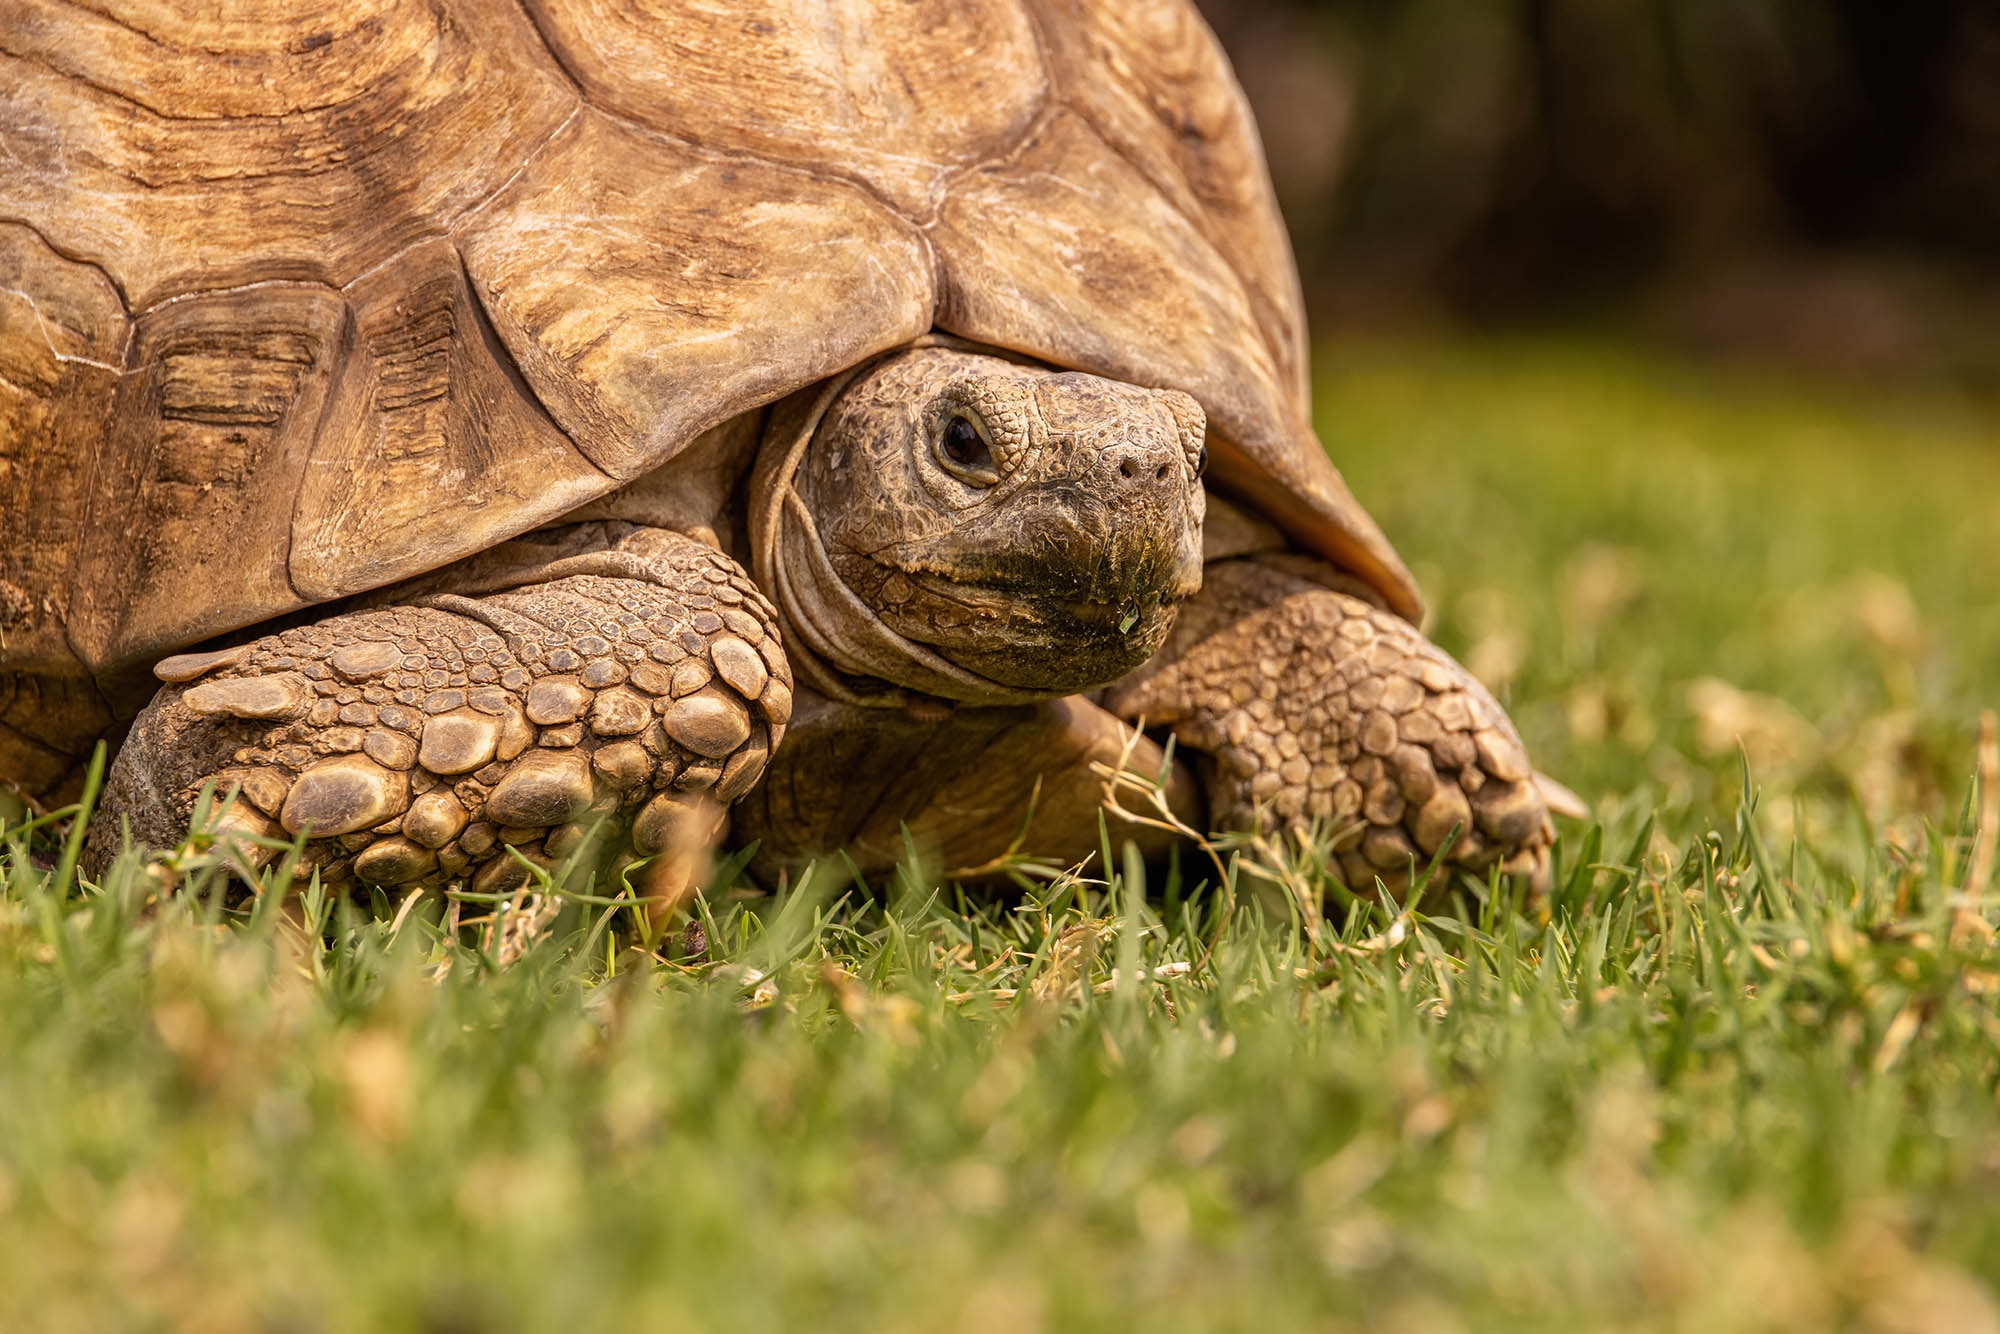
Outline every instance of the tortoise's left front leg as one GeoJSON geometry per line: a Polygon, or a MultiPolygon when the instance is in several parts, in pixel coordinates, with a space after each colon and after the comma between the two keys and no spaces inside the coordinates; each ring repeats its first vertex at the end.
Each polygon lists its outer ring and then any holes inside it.
{"type": "Polygon", "coordinates": [[[1555,834],[1541,790],[1512,724],[1482,685],[1406,621],[1328,583],[1346,582],[1330,569],[1294,555],[1219,560],[1207,566],[1202,592],[1185,606],[1162,654],[1107,693],[1106,707],[1123,718],[1170,727],[1183,747],[1203,757],[1212,822],[1221,829],[1325,821],[1332,827],[1346,884],[1363,891],[1379,876],[1393,889],[1449,842],[1446,860],[1477,871],[1494,865],[1539,879],[1555,834]]]}

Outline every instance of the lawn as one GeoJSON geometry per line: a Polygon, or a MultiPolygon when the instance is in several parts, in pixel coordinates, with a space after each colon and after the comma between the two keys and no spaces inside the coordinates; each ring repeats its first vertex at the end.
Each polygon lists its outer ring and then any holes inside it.
{"type": "Polygon", "coordinates": [[[75,884],[60,824],[9,838],[0,858],[0,1330],[447,1331],[603,1329],[1653,1331],[2000,1331],[2000,950],[1965,902],[1984,805],[1973,781],[1979,708],[2000,702],[2000,413],[1942,387],[1778,383],[1565,340],[1328,347],[1318,394],[1323,437],[1431,593],[1435,634],[1508,700],[1538,761],[1584,795],[1596,821],[1564,826],[1556,890],[1539,906],[1462,883],[1434,914],[1315,905],[1325,882],[1308,850],[1241,841],[1149,871],[1119,854],[1004,900],[966,896],[914,862],[872,894],[762,896],[730,877],[655,956],[633,946],[616,902],[576,902],[508,942],[477,926],[495,905],[463,902],[455,937],[428,903],[398,919],[319,900],[225,913],[215,855],[197,843],[152,868],[121,862],[100,885],[75,884]]]}

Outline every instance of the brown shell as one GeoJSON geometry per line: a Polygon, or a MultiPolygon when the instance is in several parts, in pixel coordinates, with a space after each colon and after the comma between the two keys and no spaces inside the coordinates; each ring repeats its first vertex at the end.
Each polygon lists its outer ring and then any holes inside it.
{"type": "Polygon", "coordinates": [[[1068,366],[1191,392],[1209,411],[1217,479],[1315,549],[1364,576],[1407,615],[1419,605],[1406,571],[1327,462],[1309,427],[1304,329],[1294,270],[1246,105],[1213,38],[1185,0],[967,0],[943,6],[890,0],[701,5],[660,0],[264,0],[208,16],[118,0],[13,7],[0,36],[0,454],[0,620],[10,669],[81,659],[99,672],[299,607],[416,575],[546,522],[669,460],[703,429],[935,328],[1068,366]]]}

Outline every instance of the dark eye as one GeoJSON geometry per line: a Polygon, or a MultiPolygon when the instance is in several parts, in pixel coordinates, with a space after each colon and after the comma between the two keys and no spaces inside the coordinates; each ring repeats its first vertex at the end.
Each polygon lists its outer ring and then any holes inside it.
{"type": "Polygon", "coordinates": [[[955,412],[944,424],[938,440],[938,451],[941,459],[952,471],[976,475],[966,480],[991,481],[997,469],[990,444],[978,425],[965,412],[955,412]]]}
{"type": "Polygon", "coordinates": [[[943,445],[947,458],[963,467],[991,466],[990,449],[974,425],[965,416],[954,416],[944,430],[943,445]]]}
{"type": "Polygon", "coordinates": [[[1198,479],[1204,477],[1209,463],[1209,451],[1205,444],[1200,447],[1196,461],[1195,474],[1198,479]]]}

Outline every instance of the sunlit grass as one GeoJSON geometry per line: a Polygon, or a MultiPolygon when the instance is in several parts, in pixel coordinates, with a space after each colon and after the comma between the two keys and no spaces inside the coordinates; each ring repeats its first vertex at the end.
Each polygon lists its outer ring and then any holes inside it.
{"type": "Polygon", "coordinates": [[[1323,889],[1311,852],[1251,842],[1148,869],[1120,857],[1007,899],[966,895],[914,862],[871,893],[823,894],[812,878],[773,898],[735,878],[652,953],[637,947],[611,885],[508,946],[465,902],[454,934],[434,901],[395,919],[318,897],[227,907],[219,850],[202,844],[77,885],[60,822],[9,840],[0,860],[0,1328],[285,1330],[740,1329],[2000,1330],[2000,955],[1963,912],[1979,806],[1970,789],[1976,709],[2000,696],[2000,576],[1990,552],[2000,453],[1958,404],[1720,383],[1626,357],[1547,345],[1349,351],[1319,398],[1327,441],[1434,593],[1439,637],[1501,680],[1540,760],[1592,800],[1600,822],[1567,829],[1550,903],[1532,911],[1464,886],[1428,916],[1385,905],[1313,917],[1276,883],[1323,889]]]}

